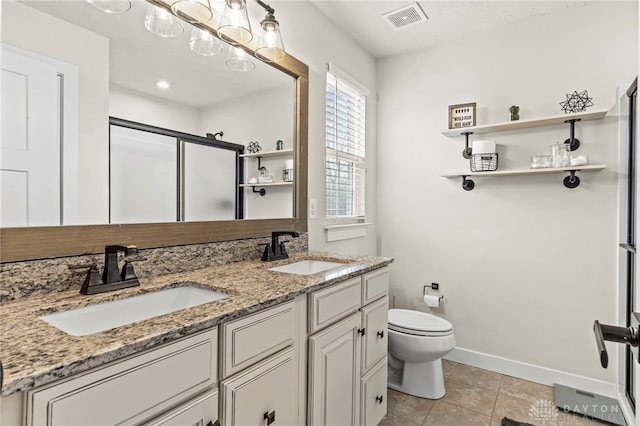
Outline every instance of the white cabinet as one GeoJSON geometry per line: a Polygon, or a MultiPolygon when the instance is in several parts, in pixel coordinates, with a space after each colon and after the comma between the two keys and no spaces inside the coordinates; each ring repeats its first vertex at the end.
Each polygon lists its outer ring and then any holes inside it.
{"type": "Polygon", "coordinates": [[[294,300],[226,323],[221,325],[221,371],[222,380],[220,388],[221,408],[220,423],[225,426],[278,425],[293,425],[300,424],[299,418],[304,419],[305,406],[299,402],[300,376],[300,369],[306,366],[300,360],[300,350],[297,343],[301,334],[306,338],[306,329],[304,322],[306,294],[294,300]]]}
{"type": "Polygon", "coordinates": [[[312,334],[309,338],[309,360],[308,375],[309,379],[308,420],[309,425],[362,425],[377,424],[386,413],[387,352],[388,268],[384,268],[309,294],[309,327],[312,334]]]}
{"type": "MultiPolygon", "coordinates": [[[[214,390],[217,383],[217,329],[210,330],[121,361],[51,385],[38,388],[27,392],[27,426],[45,425],[52,426],[141,424],[207,391],[214,390]]],[[[209,397],[208,407],[217,406],[217,393],[209,397]]],[[[206,416],[216,420],[217,409],[206,416]]],[[[204,405],[198,409],[205,410],[204,405]]],[[[200,417],[205,418],[204,411],[200,417]]]]}
{"type": "Polygon", "coordinates": [[[363,377],[361,384],[361,425],[366,426],[373,426],[378,424],[383,418],[387,411],[387,360],[386,357],[378,363],[368,374],[363,377]]]}
{"type": "Polygon", "coordinates": [[[358,332],[361,324],[361,317],[359,313],[354,313],[346,319],[310,337],[309,342],[309,421],[311,425],[339,425],[346,426],[359,424],[359,409],[361,346],[358,332]]]}
{"type": "Polygon", "coordinates": [[[388,350],[387,336],[388,320],[388,297],[383,298],[362,308],[362,328],[364,331],[362,357],[362,374],[366,373],[380,361],[386,357],[388,350]]]}
{"type": "Polygon", "coordinates": [[[278,354],[234,376],[221,382],[221,392],[222,426],[261,426],[274,424],[279,425],[295,425],[297,416],[297,371],[296,352],[295,348],[291,347],[278,354]]]}

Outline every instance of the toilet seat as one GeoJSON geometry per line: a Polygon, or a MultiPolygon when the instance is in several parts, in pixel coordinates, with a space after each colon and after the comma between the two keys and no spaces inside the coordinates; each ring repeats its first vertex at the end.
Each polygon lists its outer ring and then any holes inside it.
{"type": "Polygon", "coordinates": [[[423,312],[403,309],[392,309],[388,311],[388,325],[390,330],[414,335],[431,336],[445,336],[453,333],[453,325],[448,321],[442,318],[429,314],[423,312]]]}

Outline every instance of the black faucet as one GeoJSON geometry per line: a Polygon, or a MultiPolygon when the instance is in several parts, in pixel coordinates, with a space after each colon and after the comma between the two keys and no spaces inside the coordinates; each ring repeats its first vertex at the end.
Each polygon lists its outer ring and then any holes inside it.
{"type": "Polygon", "coordinates": [[[138,251],[136,246],[108,245],[105,248],[105,260],[104,269],[101,277],[95,264],[91,265],[86,278],[79,293],[87,295],[101,293],[140,285],[133,268],[132,262],[136,261],[145,260],[142,258],[137,258],[131,259],[130,257],[136,255],[138,251]],[[118,264],[118,253],[123,251],[126,257],[121,271],[119,271],[118,264]]]}
{"type": "Polygon", "coordinates": [[[299,233],[294,231],[276,231],[272,233],[272,240],[271,245],[267,244],[263,253],[261,260],[264,261],[270,261],[275,260],[284,259],[288,258],[288,254],[285,247],[284,242],[279,242],[278,239],[279,236],[288,235],[295,237],[299,237],[299,233]]]}

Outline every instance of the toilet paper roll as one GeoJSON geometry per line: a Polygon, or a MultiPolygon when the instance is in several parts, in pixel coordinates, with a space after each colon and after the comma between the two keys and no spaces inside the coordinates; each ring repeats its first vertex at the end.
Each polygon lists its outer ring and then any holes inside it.
{"type": "Polygon", "coordinates": [[[496,147],[495,140],[478,140],[473,142],[472,147],[472,154],[476,154],[495,153],[496,151],[496,147]]]}
{"type": "Polygon", "coordinates": [[[285,160],[285,170],[289,169],[293,169],[293,159],[289,159],[285,160]]]}
{"type": "Polygon", "coordinates": [[[434,308],[438,308],[440,303],[440,297],[435,295],[424,295],[424,300],[427,305],[428,306],[434,308]]]}

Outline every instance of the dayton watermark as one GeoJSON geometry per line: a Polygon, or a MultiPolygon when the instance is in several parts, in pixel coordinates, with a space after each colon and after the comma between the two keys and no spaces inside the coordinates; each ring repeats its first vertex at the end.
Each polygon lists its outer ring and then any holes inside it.
{"type": "Polygon", "coordinates": [[[552,400],[538,400],[534,402],[529,410],[529,415],[532,420],[536,421],[542,426],[553,424],[558,425],[565,423],[571,423],[575,417],[589,417],[588,414],[597,414],[596,418],[616,424],[624,424],[624,417],[619,405],[595,404],[578,404],[572,405],[566,404],[558,408],[552,400]],[[571,416],[566,418],[560,417],[560,413],[565,413],[571,416]]]}

